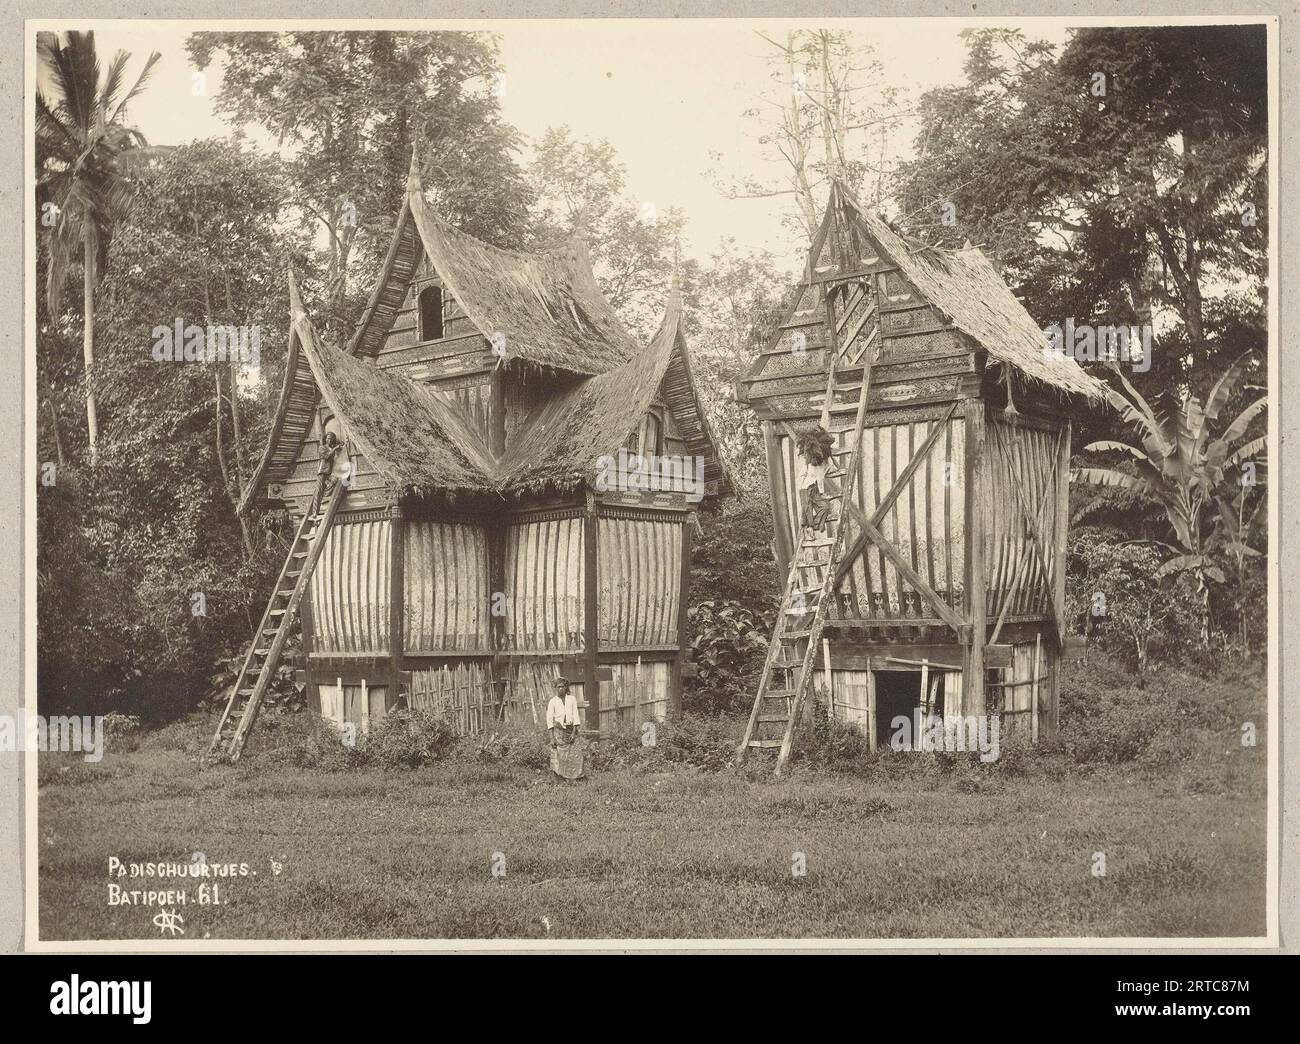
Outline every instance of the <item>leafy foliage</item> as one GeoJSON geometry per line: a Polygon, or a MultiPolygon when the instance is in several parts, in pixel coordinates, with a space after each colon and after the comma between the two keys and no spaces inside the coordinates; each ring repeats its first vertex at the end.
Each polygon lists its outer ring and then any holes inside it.
{"type": "Polygon", "coordinates": [[[697,672],[689,695],[690,709],[707,712],[739,710],[751,701],[762,665],[761,653],[766,649],[768,628],[757,615],[734,601],[707,600],[693,604],[687,612],[693,634],[691,641],[691,660],[697,672]]]}
{"type": "Polygon", "coordinates": [[[223,58],[223,77],[215,108],[237,126],[258,125],[272,134],[280,145],[293,147],[289,170],[293,202],[307,226],[324,231],[328,241],[323,296],[333,310],[331,329],[350,330],[391,237],[414,148],[418,150],[423,184],[435,199],[438,212],[465,232],[500,246],[516,246],[527,221],[528,189],[514,156],[519,144],[518,133],[501,119],[498,86],[503,73],[492,37],[466,32],[196,32],[186,41],[192,61],[200,70],[223,58]]]}
{"type": "MultiPolygon", "coordinates": [[[[1176,411],[1158,412],[1120,372],[1119,378],[1128,396],[1107,388],[1108,400],[1123,420],[1139,434],[1141,446],[1117,440],[1101,440],[1084,447],[1087,452],[1124,455],[1126,468],[1081,468],[1071,473],[1072,480],[1100,487],[1119,488],[1157,502],[1164,511],[1174,542],[1155,577],[1174,572],[1189,572],[1195,577],[1202,604],[1201,647],[1209,645],[1210,605],[1208,582],[1225,583],[1224,570],[1212,560],[1213,553],[1230,547],[1237,557],[1238,573],[1244,568],[1243,557],[1258,554],[1247,545],[1246,500],[1258,483],[1256,472],[1264,465],[1254,459],[1267,448],[1266,436],[1246,438],[1268,403],[1263,394],[1250,401],[1218,435],[1212,435],[1212,425],[1235,396],[1250,370],[1252,359],[1244,354],[1217,379],[1204,402],[1195,394],[1188,395],[1176,411]],[[1237,492],[1237,512],[1230,501],[1234,488],[1237,492]]],[[[1264,499],[1261,491],[1253,493],[1252,521],[1264,499]]],[[[1102,502],[1093,501],[1076,518],[1096,513],[1102,502]]]]}
{"type": "Polygon", "coordinates": [[[1094,642],[1143,676],[1152,665],[1182,660],[1196,646],[1198,603],[1193,585],[1187,576],[1159,577],[1160,557],[1151,545],[1115,537],[1096,528],[1077,532],[1068,550],[1067,616],[1081,622],[1090,642],[1094,642]]]}

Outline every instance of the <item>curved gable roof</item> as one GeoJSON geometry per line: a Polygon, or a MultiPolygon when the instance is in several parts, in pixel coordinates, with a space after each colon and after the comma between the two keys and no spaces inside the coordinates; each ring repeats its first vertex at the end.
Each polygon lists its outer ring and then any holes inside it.
{"type": "Polygon", "coordinates": [[[622,325],[596,284],[585,245],[576,237],[562,250],[533,255],[499,249],[451,228],[438,218],[426,202],[418,175],[412,170],[403,215],[409,212],[424,251],[440,278],[480,332],[491,340],[504,336],[505,356],[588,376],[606,372],[632,359],[638,352],[637,342],[622,325]]]}
{"type": "Polygon", "coordinates": [[[957,252],[909,244],[878,216],[863,209],[839,181],[833,188],[831,207],[837,193],[851,216],[861,222],[870,237],[930,303],[988,352],[994,360],[1014,367],[1028,377],[1068,393],[1093,398],[1104,397],[1103,384],[1086,372],[1073,357],[1047,351],[1048,341],[1041,329],[979,248],[968,245],[957,252]]]}

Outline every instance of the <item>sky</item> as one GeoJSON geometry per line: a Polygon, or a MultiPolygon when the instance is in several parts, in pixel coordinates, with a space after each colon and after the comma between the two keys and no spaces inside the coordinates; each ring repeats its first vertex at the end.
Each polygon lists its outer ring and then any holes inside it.
{"type": "MultiPolygon", "coordinates": [[[[551,126],[568,125],[577,139],[608,139],[627,169],[627,190],[640,203],[652,203],[659,212],[679,206],[688,216],[686,255],[704,259],[726,237],[734,238],[741,248],[770,249],[784,267],[794,270],[802,261],[799,244],[780,222],[786,198],[727,199],[717,182],[745,175],[775,182],[780,171],[756,140],[757,125],[742,115],[772,81],[767,56],[773,49],[757,32],[780,38],[789,28],[815,28],[816,22],[681,20],[482,23],[498,34],[506,77],[501,101],[504,118],[531,140],[551,126]]],[[[157,145],[231,134],[231,127],[213,112],[213,99],[220,86],[220,71],[209,69],[204,94],[197,94],[183,41],[191,30],[176,22],[156,27],[137,22],[126,29],[96,27],[96,37],[101,56],[125,48],[132,56],[129,72],[136,74],[150,50],[163,54],[147,90],[132,104],[129,120],[157,145]]],[[[834,27],[852,31],[860,43],[873,45],[889,83],[915,96],[927,88],[960,81],[964,47],[959,34],[964,22],[934,19],[863,19],[838,21],[834,27]]],[[[1061,43],[1066,37],[1065,22],[1022,19],[1030,36],[1061,43]]],[[[898,146],[906,152],[915,127],[903,125],[898,146]]]]}

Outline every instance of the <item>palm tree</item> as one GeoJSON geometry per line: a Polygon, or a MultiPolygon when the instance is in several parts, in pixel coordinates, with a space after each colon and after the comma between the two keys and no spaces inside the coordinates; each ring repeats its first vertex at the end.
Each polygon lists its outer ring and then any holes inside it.
{"type": "Polygon", "coordinates": [[[1141,447],[1113,439],[1094,442],[1085,447],[1086,452],[1122,452],[1133,460],[1133,473],[1112,468],[1080,468],[1071,473],[1072,481],[1125,489],[1155,501],[1163,508],[1174,536],[1174,543],[1155,542],[1173,553],[1157,571],[1157,577],[1187,570],[1195,577],[1202,607],[1201,646],[1209,645],[1209,581],[1225,582],[1224,572],[1212,562],[1212,554],[1244,543],[1237,532],[1225,532],[1223,520],[1231,518],[1232,488],[1239,485],[1238,468],[1264,450],[1268,441],[1265,435],[1242,442],[1252,422],[1268,404],[1264,394],[1246,406],[1218,437],[1211,437],[1211,425],[1237,390],[1249,365],[1249,352],[1236,361],[1217,379],[1204,404],[1196,395],[1188,395],[1175,413],[1158,414],[1116,367],[1126,395],[1108,387],[1106,397],[1123,418],[1140,433],[1141,447]]]}
{"type": "Polygon", "coordinates": [[[123,124],[127,104],[141,92],[160,54],[152,52],[134,85],[123,94],[127,52],[118,50],[101,79],[93,32],[68,32],[66,44],[61,44],[56,34],[42,34],[38,41],[38,54],[48,73],[52,89],[50,97],[38,89],[36,99],[36,141],[38,161],[38,203],[54,203],[57,216],[51,230],[46,292],[50,315],[56,315],[69,271],[79,253],[82,261],[84,290],[83,338],[88,438],[91,460],[95,462],[98,430],[93,381],[94,353],[94,296],[99,274],[104,270],[114,226],[129,204],[131,185],[125,174],[131,165],[156,153],[139,132],[123,124]]]}

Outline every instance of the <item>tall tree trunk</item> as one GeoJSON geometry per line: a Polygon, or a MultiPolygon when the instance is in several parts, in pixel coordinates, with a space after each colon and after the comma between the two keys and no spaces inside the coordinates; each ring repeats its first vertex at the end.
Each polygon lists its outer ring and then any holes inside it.
{"type": "MultiPolygon", "coordinates": [[[[215,421],[215,443],[219,466],[221,472],[223,489],[236,514],[246,555],[251,557],[254,552],[251,535],[246,518],[238,511],[240,497],[231,479],[230,469],[227,463],[222,436],[223,412],[223,390],[222,369],[219,364],[214,372],[216,404],[215,421]]],[[[210,330],[212,323],[212,302],[208,278],[205,271],[203,281],[205,316],[205,330],[210,330]]],[[[230,379],[232,390],[231,406],[235,408],[233,396],[234,376],[232,366],[230,379]]],[[[196,238],[199,231],[197,215],[194,222],[196,238]]]]}
{"type": "MultiPolygon", "coordinates": [[[[237,383],[240,362],[232,357],[230,361],[230,407],[232,419],[232,426],[234,465],[233,469],[236,482],[236,490],[241,500],[244,492],[242,469],[243,453],[242,425],[240,411],[237,383]]],[[[230,285],[229,271],[224,272],[225,299],[227,315],[234,317],[233,300],[230,285]]]]}
{"type": "Polygon", "coordinates": [[[87,214],[83,241],[84,253],[83,272],[84,284],[83,349],[88,441],[90,461],[93,466],[97,461],[97,443],[98,433],[96,401],[94,391],[94,300],[96,279],[97,241],[91,217],[87,214]]]}
{"type": "Polygon", "coordinates": [[[254,554],[254,550],[251,533],[246,517],[238,512],[239,502],[234,490],[226,457],[222,435],[223,414],[222,405],[224,396],[223,392],[222,371],[219,367],[214,372],[216,403],[214,436],[216,452],[222,479],[223,488],[236,514],[246,555],[250,557],[254,554]]]}

